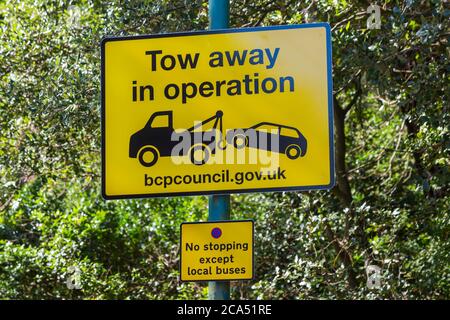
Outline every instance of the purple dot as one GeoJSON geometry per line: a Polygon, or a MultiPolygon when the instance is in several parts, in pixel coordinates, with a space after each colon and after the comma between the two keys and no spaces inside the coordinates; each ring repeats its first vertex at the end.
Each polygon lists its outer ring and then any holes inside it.
{"type": "Polygon", "coordinates": [[[213,228],[211,232],[212,237],[216,239],[220,238],[220,237],[222,234],[222,230],[220,228],[216,227],[217,228],[213,228]]]}

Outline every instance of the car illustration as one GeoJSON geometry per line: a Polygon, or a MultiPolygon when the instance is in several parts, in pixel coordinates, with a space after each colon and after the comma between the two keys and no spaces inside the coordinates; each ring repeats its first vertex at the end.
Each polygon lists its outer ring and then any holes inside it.
{"type": "Polygon", "coordinates": [[[290,159],[296,159],[305,156],[307,149],[307,140],[297,128],[279,124],[267,122],[261,122],[249,128],[229,130],[226,135],[226,140],[228,144],[232,144],[235,148],[240,149],[246,147],[260,149],[285,154],[290,159]]]}

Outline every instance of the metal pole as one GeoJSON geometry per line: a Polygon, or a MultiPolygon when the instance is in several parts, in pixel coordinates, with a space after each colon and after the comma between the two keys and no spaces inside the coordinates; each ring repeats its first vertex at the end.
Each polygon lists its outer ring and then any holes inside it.
{"type": "Polygon", "coordinates": [[[228,28],[229,20],[229,0],[209,0],[209,29],[213,30],[216,29],[224,29],[228,28]]]}
{"type": "MultiPolygon", "coordinates": [[[[230,220],[230,195],[214,195],[209,197],[209,204],[208,221],[225,220],[230,220]]],[[[208,284],[208,296],[209,300],[230,300],[230,281],[210,281],[208,284]]]]}
{"type": "MultiPolygon", "coordinates": [[[[209,0],[209,29],[213,30],[216,29],[223,29],[228,28],[229,20],[229,0],[209,0]]],[[[209,197],[208,221],[226,220],[230,220],[230,195],[214,195],[209,197]]],[[[230,300],[230,281],[210,281],[208,284],[208,298],[211,300],[230,300]]]]}

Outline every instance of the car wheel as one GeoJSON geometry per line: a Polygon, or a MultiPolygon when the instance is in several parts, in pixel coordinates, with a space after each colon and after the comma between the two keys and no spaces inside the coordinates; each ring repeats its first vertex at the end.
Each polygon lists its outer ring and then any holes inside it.
{"type": "Polygon", "coordinates": [[[193,146],[190,150],[190,154],[189,155],[191,163],[197,165],[201,165],[205,164],[209,160],[211,152],[210,151],[209,147],[203,144],[193,146]]]}
{"type": "Polygon", "coordinates": [[[150,167],[154,165],[157,161],[159,157],[159,156],[158,152],[156,148],[152,146],[147,146],[142,148],[139,152],[138,157],[140,164],[145,167],[150,167]]]}
{"type": "Polygon", "coordinates": [[[286,151],[285,152],[287,157],[292,160],[295,159],[296,159],[300,156],[301,152],[301,148],[297,145],[289,145],[286,149],[286,151]]]}
{"type": "Polygon", "coordinates": [[[248,145],[248,139],[245,135],[239,134],[240,135],[236,135],[233,139],[233,144],[236,149],[241,149],[248,145]]]}

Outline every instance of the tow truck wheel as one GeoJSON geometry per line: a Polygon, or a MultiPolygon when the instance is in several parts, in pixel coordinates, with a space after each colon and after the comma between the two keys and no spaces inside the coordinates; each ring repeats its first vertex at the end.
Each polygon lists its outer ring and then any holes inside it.
{"type": "Polygon", "coordinates": [[[147,146],[142,148],[139,152],[138,157],[139,161],[142,165],[146,167],[150,167],[154,165],[157,161],[159,156],[158,152],[156,148],[152,146],[147,146]]]}
{"type": "Polygon", "coordinates": [[[287,147],[285,152],[287,157],[292,160],[296,159],[300,156],[301,152],[300,146],[293,144],[287,147]]]}
{"type": "Polygon", "coordinates": [[[239,134],[233,138],[233,144],[236,149],[241,149],[245,147],[248,143],[248,139],[245,135],[239,134]]]}
{"type": "Polygon", "coordinates": [[[201,165],[205,164],[209,160],[211,152],[210,153],[209,147],[203,144],[199,144],[192,147],[189,154],[190,160],[193,164],[197,165],[201,165]]]}

